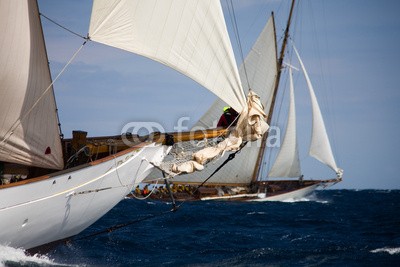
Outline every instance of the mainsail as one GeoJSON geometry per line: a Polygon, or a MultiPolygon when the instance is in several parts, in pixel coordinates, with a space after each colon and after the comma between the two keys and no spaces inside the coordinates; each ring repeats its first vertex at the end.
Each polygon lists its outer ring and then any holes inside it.
{"type": "Polygon", "coordinates": [[[342,172],[337,166],[334,158],[325,126],[316,96],[312,85],[306,70],[298,52],[294,45],[293,47],[295,52],[297,56],[305,77],[308,86],[311,99],[313,117],[312,136],[310,148],[309,152],[311,156],[330,167],[338,174],[342,172]]]}
{"type": "Polygon", "coordinates": [[[292,69],[289,65],[290,96],[290,102],[289,107],[288,120],[285,135],[283,141],[276,159],[274,164],[271,169],[268,175],[270,177],[298,177],[301,175],[301,171],[299,157],[296,133],[296,118],[295,109],[294,90],[292,73],[292,69]]]}
{"type": "Polygon", "coordinates": [[[0,115],[0,161],[11,162],[31,166],[55,169],[63,169],[62,151],[58,125],[55,100],[52,87],[50,74],[38,9],[36,1],[0,1],[0,115]]]}
{"type": "Polygon", "coordinates": [[[215,94],[239,112],[246,106],[246,102],[235,61],[221,6],[219,1],[209,0],[94,0],[90,24],[89,35],[91,40],[132,52],[152,59],[173,68],[196,81],[215,94]]]}
{"type": "MultiPolygon", "coordinates": [[[[264,110],[269,110],[270,106],[277,73],[277,58],[275,32],[275,27],[273,17],[271,17],[263,29],[244,61],[251,89],[258,94],[265,108],[264,110]]],[[[206,184],[238,184],[247,185],[251,181],[260,146],[260,142],[253,142],[247,144],[236,156],[234,160],[235,164],[231,164],[227,167],[220,169],[206,184]]],[[[228,105],[221,100],[217,99],[210,108],[197,123],[194,128],[211,128],[215,127],[218,120],[222,113],[223,107],[228,105]]],[[[180,175],[173,178],[173,182],[190,183],[201,183],[212,173],[219,167],[220,163],[229,156],[226,154],[218,163],[209,165],[200,173],[180,175]]],[[[239,72],[243,82],[247,80],[245,78],[244,66],[242,65],[239,72]]],[[[155,175],[149,177],[155,177],[155,175]]]]}

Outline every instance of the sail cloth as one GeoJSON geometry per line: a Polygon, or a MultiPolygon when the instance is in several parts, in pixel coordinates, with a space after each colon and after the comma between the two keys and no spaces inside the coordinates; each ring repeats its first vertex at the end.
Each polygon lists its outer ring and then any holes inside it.
{"type": "MultiPolygon", "coordinates": [[[[246,73],[248,78],[249,84],[251,89],[259,95],[265,111],[269,111],[271,105],[273,92],[275,85],[277,73],[277,57],[275,37],[275,33],[273,17],[271,16],[268,20],[256,41],[249,52],[240,67],[239,72],[243,88],[247,88],[246,79],[246,73]]],[[[220,117],[223,111],[223,107],[228,106],[222,99],[217,99],[204,115],[199,120],[195,125],[194,128],[215,128],[220,117]]]]}
{"type": "Polygon", "coordinates": [[[316,96],[312,85],[307,72],[302,61],[298,52],[294,44],[293,47],[298,59],[305,77],[309,90],[311,100],[313,117],[312,136],[309,152],[310,155],[331,168],[340,176],[343,171],[337,167],[332,151],[331,147],[322,116],[316,96]]]}
{"type": "Polygon", "coordinates": [[[173,165],[172,171],[175,175],[183,172],[190,173],[200,169],[196,167],[195,163],[203,165],[224,153],[228,151],[235,151],[239,150],[243,141],[255,141],[262,137],[264,133],[268,130],[269,126],[265,121],[266,117],[267,117],[263,110],[263,105],[261,104],[259,96],[251,90],[249,91],[247,102],[247,108],[243,110],[239,117],[238,122],[235,128],[226,139],[214,146],[207,147],[193,154],[193,160],[190,165],[194,166],[196,168],[188,169],[188,164],[184,163],[179,165],[173,165]]]}
{"type": "MultiPolygon", "coordinates": [[[[264,104],[264,110],[268,111],[270,108],[273,91],[275,85],[277,72],[277,58],[275,34],[275,28],[272,16],[267,22],[256,41],[249,52],[244,61],[250,86],[254,92],[256,92],[260,98],[261,103],[264,104]]],[[[207,184],[230,184],[245,185],[251,182],[260,149],[260,142],[249,142],[235,157],[234,164],[229,164],[229,167],[225,167],[219,170],[211,179],[207,181],[207,184]]],[[[208,128],[215,128],[219,118],[223,111],[223,107],[228,105],[223,100],[217,99],[210,108],[195,125],[192,130],[208,128]]],[[[173,178],[173,182],[186,183],[195,183],[200,184],[218,168],[221,164],[208,164],[206,168],[200,172],[192,174],[182,174],[173,178]]],[[[239,69],[240,76],[242,81],[246,81],[244,67],[243,63],[239,69]]],[[[228,157],[228,153],[225,154],[218,162],[222,162],[228,157]]],[[[154,172],[150,177],[159,177],[154,172]]]]}
{"type": "Polygon", "coordinates": [[[224,18],[220,1],[212,0],[94,0],[90,24],[89,35],[91,40],[132,52],[152,59],[168,66],[191,78],[218,96],[240,113],[245,106],[246,102],[224,18]]]}
{"type": "Polygon", "coordinates": [[[288,120],[285,135],[283,141],[276,159],[268,175],[270,177],[298,177],[301,175],[301,171],[299,157],[296,132],[296,118],[295,107],[294,90],[292,73],[292,69],[289,65],[290,98],[289,111],[288,116],[288,120]]]}
{"type": "Polygon", "coordinates": [[[25,1],[3,0],[0,3],[0,96],[0,161],[10,162],[53,169],[63,169],[63,164],[61,143],[59,133],[55,100],[52,88],[46,92],[42,99],[35,105],[36,101],[40,98],[51,83],[42,30],[36,1],[24,0],[25,1]]]}

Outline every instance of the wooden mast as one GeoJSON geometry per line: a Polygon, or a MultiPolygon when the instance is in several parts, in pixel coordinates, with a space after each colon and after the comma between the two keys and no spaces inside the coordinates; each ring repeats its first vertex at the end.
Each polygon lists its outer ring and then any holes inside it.
{"type": "MultiPolygon", "coordinates": [[[[277,64],[277,74],[276,78],[275,87],[273,93],[270,109],[268,113],[267,124],[271,125],[272,115],[274,108],[280,80],[283,61],[284,56],[286,47],[289,34],[289,30],[291,23],[295,1],[296,0],[292,0],[289,16],[286,27],[279,57],[277,64]]],[[[266,143],[268,136],[269,130],[264,135],[261,143],[261,147],[254,170],[252,179],[252,183],[256,182],[260,172],[262,159],[265,152],[266,143]]],[[[272,16],[273,20],[274,30],[275,32],[275,25],[274,16],[272,16]]],[[[276,37],[276,31],[275,34],[276,37]]]]}

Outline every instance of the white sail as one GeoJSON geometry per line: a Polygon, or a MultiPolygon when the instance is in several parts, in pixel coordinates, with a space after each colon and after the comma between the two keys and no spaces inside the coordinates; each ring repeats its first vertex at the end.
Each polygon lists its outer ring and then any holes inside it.
{"type": "MultiPolygon", "coordinates": [[[[251,50],[240,67],[239,72],[241,79],[243,88],[248,88],[246,74],[244,68],[245,66],[247,72],[251,89],[257,93],[265,107],[264,110],[268,113],[271,103],[271,101],[277,73],[277,66],[275,38],[273,18],[271,17],[263,29],[251,50]]],[[[220,99],[217,99],[204,115],[200,119],[196,124],[195,127],[213,128],[216,127],[218,120],[223,111],[223,107],[229,105],[220,99]]]]}
{"type": "Polygon", "coordinates": [[[175,69],[196,81],[214,93],[239,112],[247,105],[242,88],[234,56],[226,26],[220,2],[215,0],[94,0],[89,32],[91,40],[129,51],[152,59],[175,69]]]}
{"type": "MultiPolygon", "coordinates": [[[[270,106],[277,73],[277,56],[275,40],[275,33],[273,20],[271,16],[249,53],[245,59],[245,63],[250,85],[253,90],[260,96],[262,102],[265,106],[265,110],[268,111],[270,106]]],[[[226,166],[218,171],[206,184],[240,184],[247,185],[252,180],[253,174],[260,148],[260,142],[251,142],[237,154],[234,160],[226,166]]],[[[215,127],[217,122],[223,111],[223,107],[228,104],[218,99],[202,117],[194,128],[201,127],[210,128],[215,127]]],[[[223,158],[214,164],[210,165],[199,173],[175,176],[172,181],[177,182],[187,183],[185,182],[199,183],[203,182],[227,157],[228,153],[223,158]]],[[[243,64],[240,68],[240,73],[243,83],[243,87],[246,83],[246,81],[243,64]]]]}
{"type": "Polygon", "coordinates": [[[296,132],[296,118],[295,109],[294,88],[293,83],[292,70],[290,66],[289,68],[290,94],[290,102],[289,109],[287,126],[284,138],[278,154],[274,164],[271,169],[268,175],[270,177],[298,177],[301,175],[301,171],[299,157],[296,132]]]}
{"type": "Polygon", "coordinates": [[[313,117],[312,136],[310,148],[309,152],[311,156],[333,169],[336,173],[340,173],[341,171],[337,166],[333,155],[331,147],[322,116],[313,87],[303,63],[297,50],[293,45],[293,47],[295,52],[299,60],[302,69],[306,79],[307,84],[309,89],[312,106],[313,117]]]}
{"type": "Polygon", "coordinates": [[[25,165],[56,169],[63,169],[62,151],[57,119],[55,99],[52,88],[45,92],[51,83],[50,73],[36,1],[0,1],[0,114],[0,161],[19,163],[25,165]]]}

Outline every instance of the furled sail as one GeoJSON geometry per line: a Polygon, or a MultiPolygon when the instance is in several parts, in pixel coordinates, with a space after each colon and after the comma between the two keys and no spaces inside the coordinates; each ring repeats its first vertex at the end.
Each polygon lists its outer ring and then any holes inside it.
{"type": "Polygon", "coordinates": [[[294,90],[292,73],[292,69],[293,68],[289,67],[290,94],[290,102],[289,109],[287,126],[284,138],[278,154],[274,164],[271,169],[268,175],[270,177],[298,177],[301,175],[301,171],[299,157],[296,132],[296,118],[295,109],[294,90]]]}
{"type": "MultiPolygon", "coordinates": [[[[250,86],[259,96],[265,108],[264,110],[269,110],[270,106],[277,73],[277,58],[275,34],[273,19],[271,16],[255,43],[246,57],[244,62],[249,80],[250,86]]],[[[252,178],[260,148],[260,142],[251,142],[237,154],[232,164],[219,170],[211,179],[207,181],[207,184],[240,184],[247,185],[252,179],[252,178]]],[[[223,112],[223,107],[228,105],[218,98],[210,108],[195,125],[194,129],[209,128],[214,128],[223,112]]],[[[227,152],[224,157],[215,164],[209,164],[205,169],[198,173],[180,175],[173,178],[173,182],[190,183],[201,183],[221,165],[217,163],[223,162],[228,156],[227,152]]],[[[246,81],[244,68],[243,64],[239,69],[242,82],[246,81]]],[[[157,177],[157,175],[153,175],[149,177],[157,177]]]]}
{"type": "Polygon", "coordinates": [[[5,1],[1,0],[0,5],[0,118],[0,161],[10,162],[53,169],[63,169],[62,151],[57,119],[55,99],[52,88],[48,90],[51,80],[38,9],[36,1],[24,0],[19,1],[11,0],[5,1]]]}
{"type": "Polygon", "coordinates": [[[310,149],[309,151],[310,155],[331,168],[338,174],[342,172],[337,166],[334,158],[322,116],[313,87],[303,63],[297,50],[293,45],[293,47],[295,52],[297,56],[304,74],[309,89],[312,106],[313,119],[312,134],[310,149]]]}
{"type": "Polygon", "coordinates": [[[89,32],[91,40],[129,51],[152,59],[175,69],[199,83],[222,99],[239,112],[246,106],[246,102],[235,61],[220,2],[215,0],[94,0],[89,32]]]}

